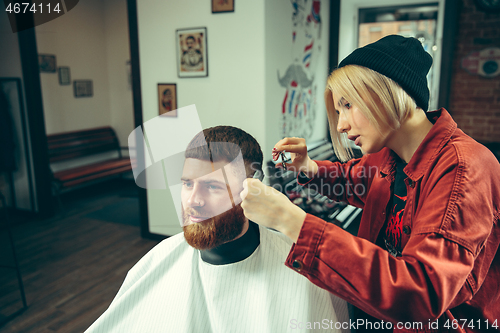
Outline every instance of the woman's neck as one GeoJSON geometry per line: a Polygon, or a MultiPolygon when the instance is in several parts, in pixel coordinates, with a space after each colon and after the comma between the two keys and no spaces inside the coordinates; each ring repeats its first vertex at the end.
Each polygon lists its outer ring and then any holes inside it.
{"type": "Polygon", "coordinates": [[[415,112],[404,121],[399,129],[395,131],[387,143],[387,147],[394,151],[401,159],[408,164],[415,152],[431,129],[433,125],[428,119],[425,112],[421,109],[416,109],[415,112]]]}

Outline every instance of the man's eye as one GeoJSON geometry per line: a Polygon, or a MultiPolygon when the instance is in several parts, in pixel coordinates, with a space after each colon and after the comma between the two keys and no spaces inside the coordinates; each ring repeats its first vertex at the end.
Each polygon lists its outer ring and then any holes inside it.
{"type": "Polygon", "coordinates": [[[206,187],[210,190],[217,190],[222,189],[218,186],[213,185],[209,185],[206,187]]]}
{"type": "Polygon", "coordinates": [[[188,187],[186,188],[191,188],[193,186],[191,182],[183,182],[183,186],[188,187]]]}

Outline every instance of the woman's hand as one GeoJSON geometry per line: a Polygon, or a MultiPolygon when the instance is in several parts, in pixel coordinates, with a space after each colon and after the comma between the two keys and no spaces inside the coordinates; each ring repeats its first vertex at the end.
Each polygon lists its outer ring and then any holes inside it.
{"type": "Polygon", "coordinates": [[[240,195],[242,200],[241,207],[243,208],[245,216],[250,220],[256,223],[279,231],[289,237],[293,242],[297,241],[301,228],[306,216],[305,212],[297,206],[292,203],[285,195],[273,188],[265,185],[257,179],[246,179],[243,184],[244,188],[240,195]]]}
{"type": "MultiPolygon", "coordinates": [[[[307,153],[307,148],[305,139],[293,137],[294,138],[285,138],[281,140],[274,146],[273,153],[273,159],[277,160],[279,156],[279,152],[286,151],[291,153],[291,163],[286,163],[287,169],[296,172],[302,172],[306,174],[309,178],[313,178],[313,176],[317,173],[318,169],[317,163],[310,159],[307,153]]],[[[277,163],[276,167],[280,168],[282,163],[277,163]]]]}

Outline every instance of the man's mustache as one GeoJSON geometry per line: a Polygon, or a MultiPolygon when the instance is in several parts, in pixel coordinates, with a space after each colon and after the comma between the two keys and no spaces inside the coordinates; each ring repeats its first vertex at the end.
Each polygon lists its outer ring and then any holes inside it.
{"type": "MultiPolygon", "coordinates": [[[[184,213],[185,215],[189,215],[195,217],[207,217],[207,218],[211,217],[215,217],[214,214],[206,211],[202,208],[197,208],[188,207],[184,208],[184,213]]],[[[239,203],[229,210],[233,210],[241,206],[241,203],[239,203]]],[[[225,212],[222,212],[218,214],[216,215],[220,215],[224,213],[225,212]]]]}
{"type": "Polygon", "coordinates": [[[188,215],[196,217],[208,217],[206,216],[208,215],[204,214],[204,210],[202,209],[189,208],[185,208],[184,211],[186,215],[188,215]]]}

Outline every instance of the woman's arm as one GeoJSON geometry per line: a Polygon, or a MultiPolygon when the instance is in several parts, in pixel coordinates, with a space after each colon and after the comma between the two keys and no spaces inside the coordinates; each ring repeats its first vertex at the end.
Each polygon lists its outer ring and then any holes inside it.
{"type": "MultiPolygon", "coordinates": [[[[341,201],[346,202],[362,209],[372,180],[379,175],[379,169],[378,164],[373,163],[374,159],[370,155],[366,155],[361,158],[351,160],[346,163],[333,162],[327,161],[312,161],[308,155],[305,139],[299,138],[286,138],[279,141],[275,146],[273,152],[273,159],[277,160],[279,151],[286,151],[291,153],[291,162],[287,164],[287,169],[298,173],[298,180],[299,184],[315,190],[321,194],[326,196],[335,201],[341,201]]],[[[387,148],[383,154],[389,155],[387,148]]],[[[279,162],[276,167],[282,167],[279,162]]]]}
{"type": "Polygon", "coordinates": [[[385,250],[369,241],[352,235],[341,228],[308,214],[297,241],[293,246],[285,264],[306,277],[315,284],[342,298],[373,316],[386,321],[420,321],[425,325],[427,321],[436,319],[454,303],[459,304],[472,296],[467,288],[462,291],[459,300],[457,297],[474,265],[474,255],[464,247],[437,234],[420,234],[412,236],[404,249],[402,258],[394,258],[385,250]]]}
{"type": "MultiPolygon", "coordinates": [[[[405,225],[411,225],[411,233],[400,257],[395,258],[384,249],[373,243],[385,219],[376,215],[362,217],[369,222],[363,226],[370,229],[371,240],[355,237],[342,229],[311,215],[306,216],[297,240],[287,258],[286,265],[298,271],[317,285],[339,296],[368,313],[383,320],[396,321],[418,321],[426,323],[439,317],[445,312],[471,299],[480,286],[491,262],[480,267],[477,260],[481,255],[493,228],[498,229],[498,213],[495,196],[498,191],[498,175],[487,169],[477,173],[477,168],[457,158],[455,151],[451,148],[438,162],[445,166],[434,167],[434,172],[424,176],[415,187],[405,209],[405,225]]],[[[372,209],[378,202],[371,197],[366,210],[375,213],[386,209],[382,204],[379,210],[372,209]]],[[[375,195],[382,179],[371,185],[375,195]]]]}
{"type": "Polygon", "coordinates": [[[370,164],[370,157],[367,155],[361,158],[352,160],[344,163],[325,161],[315,161],[318,167],[318,171],[313,177],[308,179],[299,174],[298,177],[298,183],[305,187],[316,191],[334,201],[341,202],[346,202],[359,208],[364,208],[365,203],[369,192],[372,181],[378,175],[379,171],[378,166],[370,164]]]}

